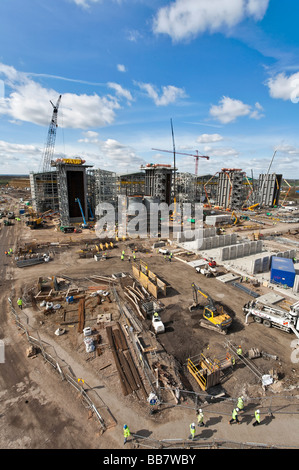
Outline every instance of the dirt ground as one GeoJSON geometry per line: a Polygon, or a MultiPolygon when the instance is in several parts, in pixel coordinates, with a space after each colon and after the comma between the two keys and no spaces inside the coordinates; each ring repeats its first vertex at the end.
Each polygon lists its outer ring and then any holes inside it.
{"type": "MultiPolygon", "coordinates": [[[[102,352],[98,357],[86,352],[82,335],[77,332],[77,305],[68,306],[64,323],[61,308],[47,316],[39,305],[35,310],[28,302],[21,314],[33,330],[70,367],[75,377],[84,379],[90,397],[94,399],[108,426],[104,433],[93,415],[86,409],[78,392],[67,384],[39,354],[32,358],[26,356],[27,338],[17,327],[10,313],[7,298],[12,297],[15,308],[18,295],[27,296],[32,289],[36,295],[38,277],[48,281],[53,276],[67,276],[73,280],[69,287],[106,288],[90,279],[93,275],[109,276],[120,271],[128,274],[115,285],[122,300],[122,283],[132,282],[132,268],[127,256],[132,254],[131,241],[120,242],[109,251],[107,260],[97,262],[92,258],[79,258],[79,250],[86,245],[88,239],[94,239],[94,233],[87,230],[79,234],[64,234],[54,231],[54,226],[32,231],[21,222],[11,227],[2,227],[0,236],[1,254],[1,338],[5,345],[5,362],[0,365],[1,396],[0,405],[1,430],[0,449],[123,449],[122,427],[126,422],[133,433],[146,439],[146,446],[154,449],[161,440],[187,440],[189,433],[189,424],[196,419],[193,393],[185,394],[181,406],[177,407],[171,393],[167,394],[168,403],[151,415],[149,404],[137,394],[123,396],[119,379],[107,341],[106,331],[96,323],[97,314],[110,313],[114,322],[122,321],[115,302],[98,305],[90,299],[91,311],[86,317],[85,326],[97,327],[101,337],[102,352]],[[27,268],[17,268],[13,258],[5,257],[4,250],[11,245],[16,248],[34,240],[39,244],[50,241],[68,245],[61,249],[53,249],[50,262],[27,268]],[[66,332],[61,337],[53,334],[63,321],[66,332]],[[121,262],[120,254],[124,248],[127,258],[121,262]]],[[[200,395],[200,405],[205,411],[206,427],[198,431],[198,439],[210,441],[214,439],[241,444],[247,442],[262,444],[266,446],[299,447],[296,430],[298,427],[298,362],[293,360],[291,342],[295,337],[274,329],[268,329],[251,321],[245,326],[242,307],[250,298],[247,294],[217,280],[199,275],[188,265],[174,256],[171,263],[151,248],[153,239],[136,243],[143,249],[137,252],[137,258],[145,261],[151,270],[167,283],[167,295],[158,299],[165,305],[161,315],[167,331],[154,339],[159,343],[154,355],[148,354],[149,363],[158,361],[166,363],[174,385],[200,395]],[[234,370],[228,370],[221,384],[226,400],[210,402],[188,371],[186,365],[187,359],[203,354],[212,360],[224,358],[228,352],[227,341],[236,346],[241,345],[244,352],[254,348],[278,358],[260,357],[254,359],[254,366],[265,375],[274,370],[279,378],[265,392],[254,373],[239,361],[234,370]],[[200,311],[189,312],[189,306],[193,303],[191,284],[195,281],[232,316],[233,322],[226,336],[199,327],[200,311]],[[248,402],[240,426],[228,424],[236,398],[242,394],[248,402]],[[263,420],[259,429],[251,426],[256,405],[260,407],[263,420]],[[269,416],[269,398],[272,398],[272,416],[269,416]]],[[[137,440],[126,443],[126,449],[135,449],[137,440]]],[[[143,441],[138,440],[138,448],[144,448],[143,441]]]]}

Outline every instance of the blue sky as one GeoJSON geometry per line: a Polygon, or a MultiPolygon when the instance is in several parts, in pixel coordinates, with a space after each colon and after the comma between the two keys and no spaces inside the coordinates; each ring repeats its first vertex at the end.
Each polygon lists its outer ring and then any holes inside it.
{"type": "Polygon", "coordinates": [[[58,117],[55,156],[81,157],[94,167],[124,173],[139,170],[140,165],[153,162],[171,164],[172,153],[155,151],[151,149],[172,150],[171,119],[173,123],[178,171],[195,172],[195,154],[208,155],[211,160],[199,159],[199,175],[214,174],[222,168],[239,168],[256,177],[267,170],[276,149],[271,171],[283,174],[284,178],[299,178],[298,164],[299,148],[299,34],[298,29],[299,3],[291,0],[114,0],[1,0],[0,12],[0,173],[5,174],[23,174],[40,169],[52,110],[50,101],[55,102],[62,93],[58,117]]]}

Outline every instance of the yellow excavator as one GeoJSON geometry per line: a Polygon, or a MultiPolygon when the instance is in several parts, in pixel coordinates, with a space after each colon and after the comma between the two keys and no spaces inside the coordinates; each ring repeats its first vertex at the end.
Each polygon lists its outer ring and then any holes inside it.
{"type": "Polygon", "coordinates": [[[216,306],[212,298],[197,285],[194,283],[192,283],[193,297],[193,304],[189,308],[190,312],[196,309],[203,308],[203,318],[199,320],[199,325],[206,328],[216,331],[222,334],[227,334],[227,329],[231,326],[232,322],[232,318],[226,313],[224,311],[222,306],[216,306]],[[208,301],[208,304],[202,308],[198,301],[198,293],[208,301]]]}

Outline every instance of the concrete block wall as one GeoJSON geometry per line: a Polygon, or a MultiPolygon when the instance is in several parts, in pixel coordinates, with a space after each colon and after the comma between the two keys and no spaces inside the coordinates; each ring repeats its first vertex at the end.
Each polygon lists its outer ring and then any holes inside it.
{"type": "Polygon", "coordinates": [[[205,222],[207,225],[211,225],[215,226],[217,222],[218,223],[225,222],[229,223],[231,220],[231,215],[229,214],[218,214],[220,215],[215,215],[207,216],[205,220],[205,222]]]}
{"type": "MultiPolygon", "coordinates": [[[[249,256],[258,253],[262,252],[263,248],[263,243],[257,243],[262,241],[253,241],[237,244],[231,244],[228,248],[228,250],[224,249],[227,247],[220,248],[220,259],[223,261],[231,259],[242,258],[240,257],[249,256]]],[[[236,238],[232,238],[233,242],[236,238]]],[[[231,235],[236,235],[235,233],[231,235]]]]}
{"type": "Polygon", "coordinates": [[[192,230],[187,230],[180,232],[177,233],[177,242],[180,243],[190,241],[196,241],[194,240],[215,236],[216,234],[216,228],[214,227],[207,227],[209,228],[204,228],[192,230]]]}
{"type": "Polygon", "coordinates": [[[295,277],[294,284],[292,289],[294,293],[299,293],[299,276],[298,273],[295,277]]]}

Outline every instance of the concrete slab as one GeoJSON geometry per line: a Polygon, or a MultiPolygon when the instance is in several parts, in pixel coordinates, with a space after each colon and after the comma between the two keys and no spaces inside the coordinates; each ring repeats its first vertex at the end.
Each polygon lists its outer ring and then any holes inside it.
{"type": "Polygon", "coordinates": [[[203,265],[207,264],[207,261],[202,259],[198,260],[196,260],[186,263],[190,266],[195,268],[199,266],[203,266],[203,265]]]}
{"type": "Polygon", "coordinates": [[[258,301],[263,303],[267,305],[268,304],[275,304],[280,301],[285,299],[284,298],[284,297],[277,294],[273,292],[269,292],[269,293],[263,295],[257,298],[258,301]]]}
{"type": "Polygon", "coordinates": [[[237,280],[240,279],[241,276],[233,273],[229,273],[224,275],[216,277],[216,279],[224,283],[232,282],[237,280]]]}

